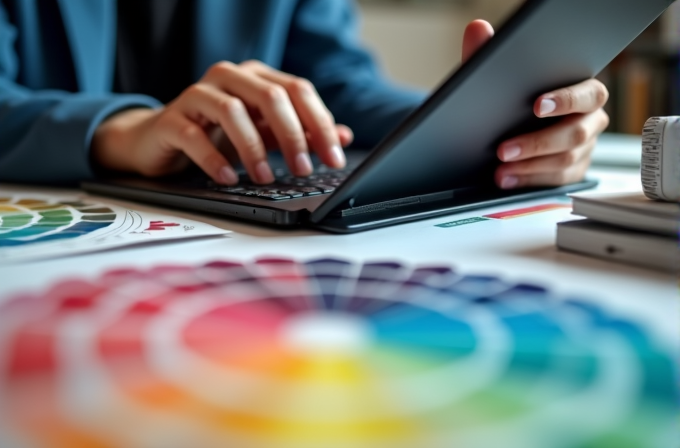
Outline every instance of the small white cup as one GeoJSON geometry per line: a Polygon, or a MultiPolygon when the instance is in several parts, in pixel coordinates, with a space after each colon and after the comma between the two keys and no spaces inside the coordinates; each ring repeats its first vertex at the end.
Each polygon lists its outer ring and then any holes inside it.
{"type": "Polygon", "coordinates": [[[672,116],[670,117],[654,117],[647,120],[643,129],[642,140],[642,152],[641,175],[643,188],[647,197],[656,200],[671,202],[680,202],[680,116],[672,116]]]}

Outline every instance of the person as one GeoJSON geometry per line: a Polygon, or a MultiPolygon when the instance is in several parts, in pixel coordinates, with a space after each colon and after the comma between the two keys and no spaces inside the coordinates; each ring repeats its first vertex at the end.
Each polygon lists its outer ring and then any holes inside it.
{"type": "MultiPolygon", "coordinates": [[[[0,0],[0,181],[43,182],[73,182],[112,170],[159,176],[181,171],[193,162],[217,183],[232,185],[238,182],[233,156],[239,158],[253,182],[264,184],[274,181],[267,159],[267,149],[280,148],[291,172],[302,177],[314,171],[308,153],[313,152],[329,167],[340,168],[346,163],[342,148],[351,144],[369,149],[421,103],[426,95],[387,82],[357,38],[357,15],[352,0],[44,0],[40,1],[0,0]]],[[[604,85],[595,79],[541,95],[534,104],[538,117],[564,117],[556,124],[535,133],[518,136],[499,145],[496,181],[501,188],[567,184],[583,178],[598,135],[608,126],[608,117],[602,108],[609,95],[604,85]]],[[[467,58],[494,34],[489,23],[479,20],[470,23],[464,33],[463,58],[467,58]]]]}

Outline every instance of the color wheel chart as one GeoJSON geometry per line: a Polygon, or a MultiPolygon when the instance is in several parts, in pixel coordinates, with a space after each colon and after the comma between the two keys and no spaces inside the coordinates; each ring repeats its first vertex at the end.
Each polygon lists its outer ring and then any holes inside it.
{"type": "Polygon", "coordinates": [[[64,197],[56,195],[7,194],[0,191],[0,263],[33,260],[113,248],[135,244],[174,239],[222,235],[230,232],[203,223],[182,219],[181,223],[172,217],[137,211],[121,207],[99,203],[77,197],[64,197]]]}
{"type": "Polygon", "coordinates": [[[176,265],[110,270],[96,278],[64,280],[45,290],[8,298],[0,308],[0,447],[364,447],[569,448],[650,447],[669,448],[677,435],[678,388],[673,356],[659,347],[640,324],[616,317],[586,298],[557,296],[540,284],[514,283],[497,276],[461,274],[447,266],[408,266],[395,263],[356,263],[338,259],[311,260],[261,259],[253,262],[217,261],[200,265],[176,265]]]}
{"type": "Polygon", "coordinates": [[[90,204],[79,201],[67,201],[59,202],[40,199],[18,199],[6,197],[0,197],[0,248],[21,246],[50,241],[78,238],[109,226],[115,222],[116,214],[111,208],[95,204],[90,204]]]}

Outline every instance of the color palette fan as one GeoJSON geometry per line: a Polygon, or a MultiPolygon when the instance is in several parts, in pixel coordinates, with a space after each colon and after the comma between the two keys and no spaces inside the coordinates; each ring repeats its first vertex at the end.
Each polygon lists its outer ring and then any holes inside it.
{"type": "Polygon", "coordinates": [[[673,355],[659,347],[641,325],[612,315],[589,299],[557,296],[541,285],[511,282],[496,276],[462,275],[446,266],[412,267],[394,263],[355,263],[331,258],[304,262],[284,259],[263,259],[250,263],[219,261],[196,266],[187,265],[111,270],[92,280],[65,280],[40,293],[29,293],[5,299],[0,307],[0,446],[73,447],[453,447],[558,448],[651,447],[668,448],[677,434],[678,388],[673,355]]]}

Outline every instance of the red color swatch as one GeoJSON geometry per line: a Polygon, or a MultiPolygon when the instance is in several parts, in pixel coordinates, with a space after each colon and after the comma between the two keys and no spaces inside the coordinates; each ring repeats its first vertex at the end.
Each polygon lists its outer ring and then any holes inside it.
{"type": "Polygon", "coordinates": [[[166,223],[162,221],[150,221],[150,226],[146,229],[144,229],[148,231],[151,230],[165,230],[166,227],[175,227],[181,225],[177,223],[166,223]]]}
{"type": "Polygon", "coordinates": [[[571,204],[546,204],[537,206],[513,210],[509,211],[486,215],[484,215],[485,218],[498,219],[509,219],[528,215],[542,212],[560,209],[571,208],[571,204]]]}

